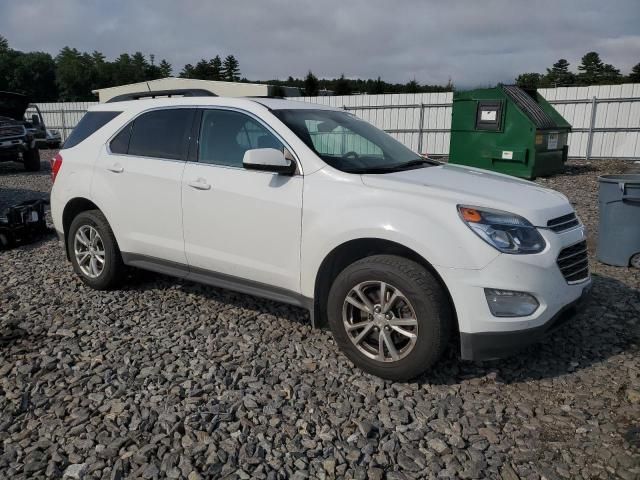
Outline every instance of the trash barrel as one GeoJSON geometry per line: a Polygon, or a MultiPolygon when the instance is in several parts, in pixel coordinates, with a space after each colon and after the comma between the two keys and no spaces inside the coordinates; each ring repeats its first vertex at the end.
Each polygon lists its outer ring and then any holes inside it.
{"type": "Polygon", "coordinates": [[[626,267],[631,265],[640,269],[640,174],[621,174],[617,175],[604,175],[599,177],[599,223],[598,242],[596,256],[598,260],[606,264],[626,267]]]}
{"type": "Polygon", "coordinates": [[[529,179],[562,172],[568,155],[568,135],[572,126],[534,89],[527,89],[512,85],[493,88],[454,92],[450,141],[449,163],[471,166],[529,179]]]}

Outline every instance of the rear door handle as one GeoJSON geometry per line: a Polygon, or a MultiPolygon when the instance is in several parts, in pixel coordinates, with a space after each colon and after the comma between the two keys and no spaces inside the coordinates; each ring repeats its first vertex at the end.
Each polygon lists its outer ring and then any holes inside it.
{"type": "Polygon", "coordinates": [[[210,184],[206,182],[206,180],[202,178],[199,178],[195,180],[188,183],[190,187],[200,190],[207,190],[211,189],[211,185],[210,184]]]}
{"type": "Polygon", "coordinates": [[[124,170],[122,166],[120,164],[116,163],[109,167],[107,167],[107,170],[112,172],[115,173],[122,173],[124,170]]]}

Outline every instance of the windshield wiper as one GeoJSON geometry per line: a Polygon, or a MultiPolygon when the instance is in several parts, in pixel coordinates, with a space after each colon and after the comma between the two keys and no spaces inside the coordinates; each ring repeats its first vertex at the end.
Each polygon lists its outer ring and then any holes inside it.
{"type": "Polygon", "coordinates": [[[360,167],[345,169],[344,167],[342,170],[349,173],[363,174],[372,173],[391,173],[420,167],[421,166],[436,166],[441,164],[433,160],[419,158],[421,159],[416,159],[399,164],[390,166],[382,166],[360,167]]]}
{"type": "Polygon", "coordinates": [[[435,166],[439,164],[435,161],[422,158],[419,158],[391,167],[395,170],[403,170],[424,165],[435,166]]]}

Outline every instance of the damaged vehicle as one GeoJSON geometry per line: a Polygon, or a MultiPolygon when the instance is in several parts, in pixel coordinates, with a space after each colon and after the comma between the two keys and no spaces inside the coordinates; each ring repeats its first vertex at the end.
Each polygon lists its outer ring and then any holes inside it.
{"type": "Polygon", "coordinates": [[[30,121],[25,120],[24,115],[30,105],[28,97],[17,93],[7,92],[0,92],[0,162],[9,161],[23,163],[26,171],[39,171],[41,167],[38,143],[40,137],[46,139],[46,128],[39,113],[33,115],[30,121]]]}
{"type": "MultiPolygon", "coordinates": [[[[591,286],[585,229],[565,195],[530,182],[476,168],[444,164],[423,158],[387,134],[348,112],[322,105],[280,99],[201,97],[139,99],[140,93],[91,107],[52,161],[51,215],[67,257],[83,282],[96,290],[115,288],[127,278],[125,267],[137,267],[308,308],[312,325],[329,325],[339,348],[358,368],[393,381],[412,379],[434,365],[454,337],[462,359],[483,360],[505,357],[544,337],[569,320],[585,300],[591,286]]],[[[250,319],[237,323],[243,329],[250,319]]]]}

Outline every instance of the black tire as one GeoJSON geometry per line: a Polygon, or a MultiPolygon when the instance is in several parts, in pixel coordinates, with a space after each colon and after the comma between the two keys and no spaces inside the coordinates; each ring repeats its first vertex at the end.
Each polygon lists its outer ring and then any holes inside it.
{"type": "Polygon", "coordinates": [[[31,172],[40,171],[41,167],[41,162],[38,148],[34,148],[23,153],[23,159],[25,170],[31,172]]]}
{"type": "Polygon", "coordinates": [[[82,212],[75,217],[71,224],[67,237],[67,247],[73,268],[76,273],[84,283],[96,290],[105,290],[112,289],[120,285],[124,279],[125,269],[117,242],[113,233],[104,215],[98,210],[91,210],[82,212]],[[94,278],[89,277],[81,270],[74,252],[74,243],[76,234],[82,226],[91,226],[96,229],[101,238],[104,249],[104,267],[98,276],[94,278]]]}
{"type": "Polygon", "coordinates": [[[338,345],[347,357],[358,367],[367,372],[386,379],[401,381],[409,380],[428,370],[442,355],[448,343],[452,328],[453,318],[451,306],[445,290],[433,275],[421,265],[405,258],[391,255],[375,255],[360,260],[350,265],[337,276],[329,292],[327,308],[329,324],[338,345]],[[404,357],[388,363],[370,358],[358,349],[350,339],[343,321],[343,306],[348,293],[358,284],[369,281],[384,282],[400,290],[410,302],[418,321],[417,328],[418,334],[413,348],[404,357]]]}

